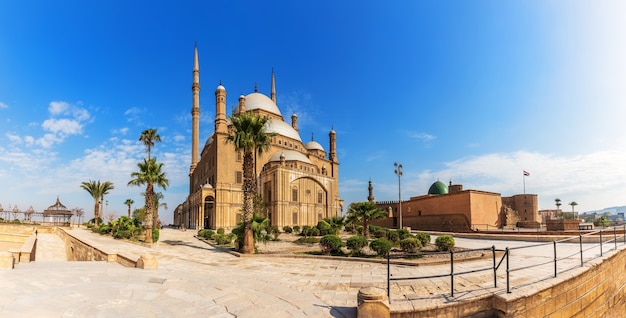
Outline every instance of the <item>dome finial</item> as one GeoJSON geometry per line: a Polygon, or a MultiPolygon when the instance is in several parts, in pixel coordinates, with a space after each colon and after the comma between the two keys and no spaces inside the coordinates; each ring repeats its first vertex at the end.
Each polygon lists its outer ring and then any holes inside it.
{"type": "Polygon", "coordinates": [[[258,92],[257,82],[254,82],[254,86],[255,86],[254,91],[255,93],[259,93],[258,92]]]}
{"type": "Polygon", "coordinates": [[[314,141],[314,134],[312,131],[311,141],[314,141]]]}

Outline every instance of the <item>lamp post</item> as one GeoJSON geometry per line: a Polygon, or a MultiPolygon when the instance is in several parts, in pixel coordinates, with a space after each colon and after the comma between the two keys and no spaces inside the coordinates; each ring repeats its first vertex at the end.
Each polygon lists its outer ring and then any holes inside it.
{"type": "Polygon", "coordinates": [[[403,173],[402,170],[403,167],[402,164],[398,164],[397,162],[394,162],[394,166],[395,168],[394,172],[398,177],[398,192],[399,200],[398,204],[399,210],[399,229],[403,229],[402,222],[402,215],[401,194],[401,188],[400,179],[403,173]]]}

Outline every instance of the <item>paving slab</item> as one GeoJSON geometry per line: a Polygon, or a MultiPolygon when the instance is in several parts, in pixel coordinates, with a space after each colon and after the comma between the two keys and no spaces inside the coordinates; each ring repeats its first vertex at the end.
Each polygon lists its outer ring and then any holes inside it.
{"type": "MultiPolygon", "coordinates": [[[[183,232],[175,229],[162,229],[161,241],[150,247],[118,240],[83,229],[71,229],[70,234],[112,251],[128,255],[154,255],[158,262],[158,268],[151,270],[124,267],[116,263],[96,262],[62,262],[64,247],[55,238],[55,234],[41,234],[35,262],[21,263],[13,270],[0,270],[0,317],[266,317],[356,317],[357,291],[363,286],[387,287],[387,266],[383,263],[377,263],[314,258],[278,257],[270,255],[237,257],[213,247],[194,237],[192,231],[183,232]]],[[[392,311],[418,306],[437,306],[497,293],[505,293],[505,281],[504,270],[497,273],[498,287],[493,288],[493,271],[486,271],[455,278],[455,297],[450,297],[450,279],[446,277],[423,280],[396,281],[391,284],[392,311]]],[[[548,245],[532,249],[512,250],[515,266],[552,259],[552,246],[548,245]]],[[[391,266],[392,277],[441,274],[449,271],[450,264],[423,266],[391,266]]],[[[512,275],[515,284],[531,285],[536,282],[550,283],[550,265],[545,269],[519,270],[512,275]]],[[[529,242],[457,239],[457,246],[473,248],[495,245],[499,248],[526,246],[529,242]]],[[[455,264],[455,271],[461,272],[477,267],[469,262],[455,264]]],[[[574,266],[581,261],[574,257],[559,262],[561,267],[574,266]]],[[[572,244],[564,253],[578,248],[578,244],[572,244]]],[[[522,293],[524,286],[515,288],[522,293]]]]}

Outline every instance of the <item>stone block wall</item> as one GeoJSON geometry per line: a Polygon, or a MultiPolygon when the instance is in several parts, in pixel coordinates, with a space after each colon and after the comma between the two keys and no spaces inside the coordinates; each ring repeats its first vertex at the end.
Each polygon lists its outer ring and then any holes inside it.
{"type": "Polygon", "coordinates": [[[558,275],[568,275],[568,279],[539,291],[529,294],[523,294],[524,290],[515,290],[510,294],[493,295],[483,298],[435,308],[426,308],[397,312],[392,310],[391,317],[398,318],[453,317],[585,317],[622,317],[626,310],[626,274],[626,249],[622,248],[620,251],[604,259],[591,260],[591,266],[580,272],[566,272],[558,275]]]}

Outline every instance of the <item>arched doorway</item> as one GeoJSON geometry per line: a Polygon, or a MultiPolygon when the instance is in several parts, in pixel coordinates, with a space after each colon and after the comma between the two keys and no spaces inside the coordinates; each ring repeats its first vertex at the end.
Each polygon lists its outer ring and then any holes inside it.
{"type": "Polygon", "coordinates": [[[206,196],[204,200],[204,228],[207,229],[212,229],[214,228],[215,220],[214,201],[214,197],[210,196],[206,196]]]}

